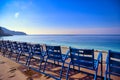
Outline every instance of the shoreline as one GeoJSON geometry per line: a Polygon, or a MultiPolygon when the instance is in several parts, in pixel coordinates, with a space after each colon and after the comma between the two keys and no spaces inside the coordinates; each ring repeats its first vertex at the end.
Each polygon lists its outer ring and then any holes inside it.
{"type": "Polygon", "coordinates": [[[96,51],[98,50],[103,52],[107,52],[108,50],[119,51],[120,46],[116,43],[119,43],[120,38],[116,39],[117,36],[119,37],[119,35],[114,36],[115,35],[110,34],[112,35],[102,35],[98,36],[92,35],[94,36],[88,35],[86,36],[82,35],[84,36],[76,35],[78,36],[72,35],[74,36],[70,35],[65,35],[67,36],[62,35],[60,36],[56,34],[57,35],[51,35],[53,36],[47,35],[29,35],[21,36],[23,35],[19,36],[15,36],[7,38],[8,37],[3,37],[4,41],[5,40],[17,41],[22,42],[35,43],[45,45],[43,44],[50,45],[56,45],[69,47],[69,46],[77,48],[95,49],[96,51]],[[109,40],[113,38],[114,39],[111,43],[109,40]]]}

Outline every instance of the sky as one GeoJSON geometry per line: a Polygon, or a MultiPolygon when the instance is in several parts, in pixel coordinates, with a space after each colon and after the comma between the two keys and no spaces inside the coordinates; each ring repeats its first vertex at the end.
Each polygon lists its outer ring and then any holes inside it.
{"type": "Polygon", "coordinates": [[[25,33],[29,34],[120,34],[120,1],[118,0],[0,0],[0,26],[2,26],[11,30],[27,32],[25,33]]]}

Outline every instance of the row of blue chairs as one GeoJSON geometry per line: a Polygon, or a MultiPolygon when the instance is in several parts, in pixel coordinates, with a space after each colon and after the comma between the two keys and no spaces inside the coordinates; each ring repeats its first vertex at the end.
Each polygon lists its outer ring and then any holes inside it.
{"type": "MultiPolygon", "coordinates": [[[[32,65],[32,61],[38,61],[40,63],[39,66],[39,71],[45,74],[48,74],[46,71],[47,65],[47,63],[53,62],[53,65],[56,65],[56,61],[58,66],[59,64],[61,68],[60,72],[59,77],[57,77],[53,75],[49,74],[50,76],[58,80],[61,80],[63,75],[63,71],[66,67],[67,68],[66,75],[66,80],[68,80],[70,78],[69,74],[71,69],[77,70],[79,72],[81,71],[80,68],[84,68],[95,71],[94,72],[94,80],[97,80],[98,76],[98,68],[100,64],[100,76],[102,79],[102,52],[99,53],[97,59],[94,58],[94,49],[80,49],[69,47],[68,51],[64,54],[63,54],[60,46],[55,46],[45,45],[45,49],[43,46],[44,45],[36,44],[32,44],[24,42],[9,41],[1,40],[0,43],[0,50],[3,55],[4,56],[8,56],[6,57],[13,58],[11,57],[15,56],[15,61],[20,62],[20,61],[24,56],[24,59],[27,61],[24,61],[26,66],[29,66],[27,67],[32,68],[31,63],[32,65]],[[65,61],[69,59],[71,61],[65,61]],[[43,68],[42,70],[42,66],[43,64],[43,68]],[[67,66],[64,65],[67,64],[67,66]],[[77,67],[78,69],[75,68],[77,67]],[[72,69],[71,67],[72,65],[72,69]]],[[[106,68],[105,75],[104,79],[110,79],[110,74],[116,75],[119,76],[120,74],[120,60],[119,62],[120,57],[120,53],[109,50],[106,62],[106,68]]]]}

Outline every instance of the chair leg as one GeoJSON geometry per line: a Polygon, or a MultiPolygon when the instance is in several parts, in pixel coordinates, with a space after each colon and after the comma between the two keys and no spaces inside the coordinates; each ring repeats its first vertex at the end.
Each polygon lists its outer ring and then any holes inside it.
{"type": "Polygon", "coordinates": [[[64,63],[66,62],[63,62],[62,67],[60,73],[60,80],[61,80],[62,76],[62,74],[64,67],[64,63]]]}
{"type": "Polygon", "coordinates": [[[105,73],[104,80],[107,80],[107,72],[105,70],[105,73]]]}
{"type": "Polygon", "coordinates": [[[39,71],[41,70],[41,66],[44,59],[40,59],[39,71]]]}
{"type": "MultiPolygon", "coordinates": [[[[94,80],[98,80],[97,79],[98,67],[95,69],[94,80]]],[[[99,67],[99,62],[98,65],[99,67]]]]}
{"type": "Polygon", "coordinates": [[[80,67],[78,67],[78,72],[80,72],[80,67]]]}
{"type": "Polygon", "coordinates": [[[2,51],[1,51],[3,56],[5,57],[5,53],[3,48],[2,51]]]}
{"type": "Polygon", "coordinates": [[[94,80],[97,80],[97,71],[95,71],[94,80]]]}
{"type": "Polygon", "coordinates": [[[55,59],[54,61],[54,66],[55,64],[55,59]]]}
{"type": "Polygon", "coordinates": [[[108,80],[110,80],[110,73],[108,73],[108,80]]]}
{"type": "Polygon", "coordinates": [[[14,52],[10,52],[9,54],[9,58],[11,58],[13,53],[14,52]]]}
{"type": "Polygon", "coordinates": [[[67,70],[66,76],[66,80],[68,80],[69,74],[70,67],[71,63],[70,63],[67,70]]]}
{"type": "Polygon", "coordinates": [[[3,50],[2,54],[3,53],[2,55],[5,57],[5,52],[3,50]]]}
{"type": "Polygon", "coordinates": [[[8,58],[12,58],[11,57],[12,52],[9,52],[8,57],[8,58]]]}
{"type": "Polygon", "coordinates": [[[45,71],[47,61],[47,59],[46,59],[43,71],[44,73],[45,71]]]}
{"type": "Polygon", "coordinates": [[[8,50],[7,58],[10,58],[10,52],[8,50]]]}
{"type": "Polygon", "coordinates": [[[29,68],[31,61],[31,57],[28,62],[28,66],[29,68]]]}
{"type": "Polygon", "coordinates": [[[11,59],[14,53],[13,51],[10,56],[11,59]]]}
{"type": "Polygon", "coordinates": [[[18,61],[18,59],[19,53],[16,53],[17,57],[16,55],[16,61],[18,61]]]}
{"type": "Polygon", "coordinates": [[[21,52],[18,56],[18,63],[22,54],[21,52]]]}
{"type": "Polygon", "coordinates": [[[101,57],[101,79],[103,74],[102,72],[103,70],[102,58],[102,55],[101,57]]]}
{"type": "Polygon", "coordinates": [[[58,60],[58,64],[59,66],[59,62],[58,60]]]}
{"type": "Polygon", "coordinates": [[[75,69],[74,65],[73,64],[73,69],[75,69]]]}
{"type": "Polygon", "coordinates": [[[26,60],[26,64],[24,65],[27,65],[29,61],[29,57],[27,57],[26,60]]]}

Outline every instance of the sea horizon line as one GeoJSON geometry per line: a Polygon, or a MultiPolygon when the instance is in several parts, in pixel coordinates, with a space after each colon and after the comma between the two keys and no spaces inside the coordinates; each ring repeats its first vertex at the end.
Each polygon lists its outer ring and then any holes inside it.
{"type": "Polygon", "coordinates": [[[32,36],[30,35],[34,36],[32,35],[36,36],[40,36],[38,35],[43,36],[120,36],[120,34],[27,34],[29,37],[29,35],[32,36]]]}

